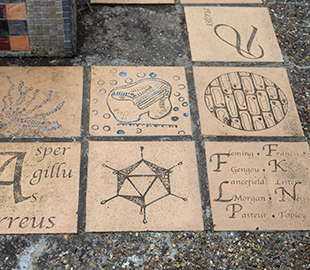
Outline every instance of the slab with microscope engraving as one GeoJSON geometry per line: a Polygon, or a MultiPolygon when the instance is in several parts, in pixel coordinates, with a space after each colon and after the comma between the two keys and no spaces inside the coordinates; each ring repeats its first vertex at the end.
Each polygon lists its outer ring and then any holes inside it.
{"type": "Polygon", "coordinates": [[[310,156],[307,142],[205,142],[209,188],[214,227],[216,231],[231,230],[310,230],[310,216],[309,212],[310,204],[310,156]]]}
{"type": "Polygon", "coordinates": [[[113,142],[90,142],[86,207],[86,232],[115,231],[176,231],[203,230],[202,212],[197,169],[195,146],[194,142],[113,142]]]}
{"type": "Polygon", "coordinates": [[[246,62],[283,62],[282,55],[280,50],[269,14],[268,9],[263,7],[216,7],[188,6],[184,6],[185,12],[190,44],[192,59],[194,61],[221,61],[225,62],[229,61],[246,62]]]}
{"type": "Polygon", "coordinates": [[[90,135],[95,136],[129,136],[162,135],[192,135],[191,125],[189,101],[184,67],[123,67],[92,67],[90,110],[90,135]]]}
{"type": "Polygon", "coordinates": [[[80,143],[1,143],[0,146],[0,202],[0,234],[67,233],[77,233],[77,217],[78,205],[80,166],[80,143]]]}
{"type": "Polygon", "coordinates": [[[301,126],[286,71],[284,68],[271,68],[217,67],[194,67],[194,74],[202,132],[203,135],[242,136],[303,136],[301,126]]]}
{"type": "Polygon", "coordinates": [[[81,111],[83,82],[83,67],[0,67],[0,83],[1,87],[0,94],[0,137],[45,137],[68,136],[80,136],[81,111]]]}

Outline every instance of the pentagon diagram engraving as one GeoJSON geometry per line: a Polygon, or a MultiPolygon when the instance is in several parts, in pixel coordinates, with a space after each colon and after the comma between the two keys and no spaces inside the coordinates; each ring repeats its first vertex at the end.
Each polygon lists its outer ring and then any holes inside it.
{"type": "Polygon", "coordinates": [[[170,84],[162,79],[154,78],[145,78],[130,84],[114,88],[110,92],[107,98],[107,103],[110,111],[118,122],[137,122],[143,114],[147,114],[152,119],[161,119],[171,112],[172,106],[170,99],[172,88],[170,84]],[[126,103],[125,110],[123,104],[126,103]]]}
{"type": "Polygon", "coordinates": [[[170,175],[175,167],[182,165],[182,161],[170,168],[166,169],[148,161],[143,158],[143,153],[144,147],[141,145],[141,160],[128,167],[120,170],[114,169],[105,164],[102,164],[103,167],[112,170],[117,177],[116,181],[117,187],[117,194],[111,198],[101,201],[102,206],[117,197],[121,197],[139,206],[140,208],[140,215],[143,215],[143,223],[147,224],[146,208],[151,205],[170,195],[187,202],[187,198],[184,198],[172,193],[170,182],[170,175]],[[135,171],[140,165],[146,165],[147,169],[142,175],[142,173],[136,174],[135,171]],[[161,191],[158,193],[152,191],[157,188],[161,191]]]}
{"type": "Polygon", "coordinates": [[[263,130],[274,127],[284,119],[288,110],[288,102],[287,98],[283,92],[275,83],[263,76],[248,72],[231,72],[222,75],[214,79],[207,87],[205,91],[204,100],[207,107],[211,114],[223,123],[236,129],[248,131],[254,131],[263,130]]]}
{"type": "Polygon", "coordinates": [[[25,87],[24,82],[20,80],[18,86],[14,84],[10,76],[6,77],[10,85],[10,87],[5,95],[1,97],[0,118],[0,130],[3,129],[8,128],[13,125],[22,128],[30,128],[39,129],[45,131],[57,130],[63,126],[59,122],[51,118],[53,114],[59,112],[63,108],[65,101],[63,101],[58,104],[51,110],[43,110],[45,105],[51,102],[53,95],[53,90],[51,90],[45,94],[41,93],[39,89],[35,89],[32,87],[25,87]]]}

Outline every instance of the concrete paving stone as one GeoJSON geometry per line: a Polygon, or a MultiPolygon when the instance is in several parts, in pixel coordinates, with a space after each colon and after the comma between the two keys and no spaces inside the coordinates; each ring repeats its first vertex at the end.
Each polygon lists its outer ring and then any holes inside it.
{"type": "Polygon", "coordinates": [[[41,137],[70,136],[80,136],[81,110],[83,84],[83,67],[0,67],[1,100],[0,107],[0,137],[41,137]]]}
{"type": "Polygon", "coordinates": [[[242,136],[304,136],[299,119],[286,71],[284,68],[222,67],[193,67],[194,74],[202,132],[203,135],[242,136]]]}
{"type": "Polygon", "coordinates": [[[93,3],[104,4],[173,4],[175,3],[174,0],[92,0],[89,2],[93,3]]]}
{"type": "Polygon", "coordinates": [[[225,62],[229,61],[248,62],[283,62],[282,55],[278,44],[267,8],[263,7],[216,7],[184,6],[192,58],[193,61],[216,61],[225,62]]]}
{"type": "Polygon", "coordinates": [[[307,142],[205,142],[209,188],[210,188],[210,198],[215,231],[229,230],[236,230],[240,231],[247,230],[310,230],[310,222],[309,210],[310,204],[310,176],[309,172],[310,156],[307,142]]]}
{"type": "Polygon", "coordinates": [[[234,4],[256,3],[262,3],[262,1],[260,0],[180,0],[180,3],[183,4],[205,4],[218,3],[220,4],[225,3],[234,4]]]}
{"type": "Polygon", "coordinates": [[[27,19],[26,8],[26,4],[24,3],[6,3],[7,16],[9,20],[23,20],[27,19]]]}
{"type": "Polygon", "coordinates": [[[183,67],[133,67],[117,66],[101,67],[97,67],[92,67],[90,110],[90,135],[95,136],[123,136],[129,135],[133,136],[160,135],[192,135],[189,103],[185,71],[183,67]]]}
{"type": "Polygon", "coordinates": [[[90,142],[86,207],[86,232],[117,231],[203,231],[202,213],[197,168],[195,147],[194,142],[90,142]]]}
{"type": "Polygon", "coordinates": [[[0,162],[1,166],[0,183],[1,192],[0,197],[1,202],[0,229],[1,234],[67,233],[77,233],[77,218],[79,187],[80,165],[80,143],[0,143],[0,162]]]}

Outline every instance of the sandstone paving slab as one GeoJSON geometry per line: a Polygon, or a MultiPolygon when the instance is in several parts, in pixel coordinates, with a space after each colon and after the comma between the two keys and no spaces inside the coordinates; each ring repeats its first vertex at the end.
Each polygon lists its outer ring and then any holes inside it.
{"type": "Polygon", "coordinates": [[[0,143],[0,162],[1,166],[0,173],[0,195],[1,201],[0,210],[0,234],[74,233],[77,233],[77,217],[78,205],[80,166],[80,143],[0,143]]]}
{"type": "Polygon", "coordinates": [[[86,207],[86,232],[115,231],[185,231],[190,230],[198,231],[203,229],[202,213],[194,142],[90,142],[86,207]]]}
{"type": "Polygon", "coordinates": [[[221,61],[225,62],[229,61],[248,62],[256,61],[263,62],[283,62],[282,55],[276,38],[271,20],[269,16],[268,9],[263,7],[212,7],[190,6],[184,6],[185,12],[190,44],[192,59],[194,61],[221,61]]]}
{"type": "Polygon", "coordinates": [[[192,135],[189,103],[187,85],[184,67],[110,67],[92,67],[91,84],[90,113],[90,118],[89,131],[91,136],[123,136],[129,135],[133,136],[160,135],[192,135]]]}
{"type": "Polygon", "coordinates": [[[0,108],[0,137],[44,137],[67,136],[80,136],[81,111],[83,84],[83,67],[0,67],[0,82],[1,88],[0,93],[1,97],[0,108]]]}
{"type": "Polygon", "coordinates": [[[173,4],[176,2],[173,0],[92,0],[89,2],[96,4],[94,3],[103,4],[173,4]]]}
{"type": "Polygon", "coordinates": [[[222,67],[194,67],[194,74],[202,132],[203,135],[256,136],[303,136],[302,130],[286,71],[284,68],[222,67]]]}
{"type": "Polygon", "coordinates": [[[262,1],[260,0],[181,0],[180,3],[183,4],[203,4],[220,3],[238,4],[240,3],[242,4],[245,3],[262,3],[262,1]]]}
{"type": "Polygon", "coordinates": [[[207,168],[213,221],[215,231],[232,230],[310,230],[310,223],[309,209],[310,205],[310,176],[309,172],[310,156],[307,142],[205,142],[206,150],[207,168]]]}

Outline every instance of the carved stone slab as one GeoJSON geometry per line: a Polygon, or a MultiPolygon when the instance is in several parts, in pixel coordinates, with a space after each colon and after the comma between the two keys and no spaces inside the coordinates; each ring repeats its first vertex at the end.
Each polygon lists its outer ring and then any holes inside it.
{"type": "Polygon", "coordinates": [[[181,4],[202,4],[219,3],[228,3],[232,4],[247,3],[262,3],[262,1],[260,0],[180,0],[181,4]]]}
{"type": "Polygon", "coordinates": [[[192,135],[189,102],[184,67],[121,67],[92,67],[91,95],[90,104],[90,135],[97,136],[156,135],[192,135]]]}
{"type": "Polygon", "coordinates": [[[83,67],[0,67],[0,83],[1,87],[0,94],[0,137],[41,137],[70,136],[80,136],[81,110],[83,83],[83,67]]]}
{"type": "Polygon", "coordinates": [[[214,229],[219,231],[226,230],[310,230],[310,177],[309,170],[310,160],[308,144],[303,142],[253,142],[249,143],[215,142],[205,142],[211,205],[214,224],[214,229]]]}
{"type": "Polygon", "coordinates": [[[193,7],[188,6],[184,8],[187,22],[191,52],[193,61],[239,61],[279,62],[283,61],[280,49],[278,45],[277,41],[267,8],[259,7],[193,7]]]}
{"type": "Polygon", "coordinates": [[[112,231],[160,231],[203,230],[202,213],[194,142],[90,142],[86,208],[86,232],[112,231]]]}
{"type": "Polygon", "coordinates": [[[78,204],[80,165],[80,143],[1,143],[0,160],[1,167],[0,180],[0,234],[69,233],[77,233],[77,216],[78,204]]]}
{"type": "Polygon", "coordinates": [[[303,136],[302,130],[286,71],[284,68],[250,68],[238,67],[194,67],[194,75],[201,123],[202,135],[214,135],[253,136],[303,136]]]}
{"type": "Polygon", "coordinates": [[[117,4],[174,4],[174,0],[92,0],[89,2],[94,3],[117,4]]]}

